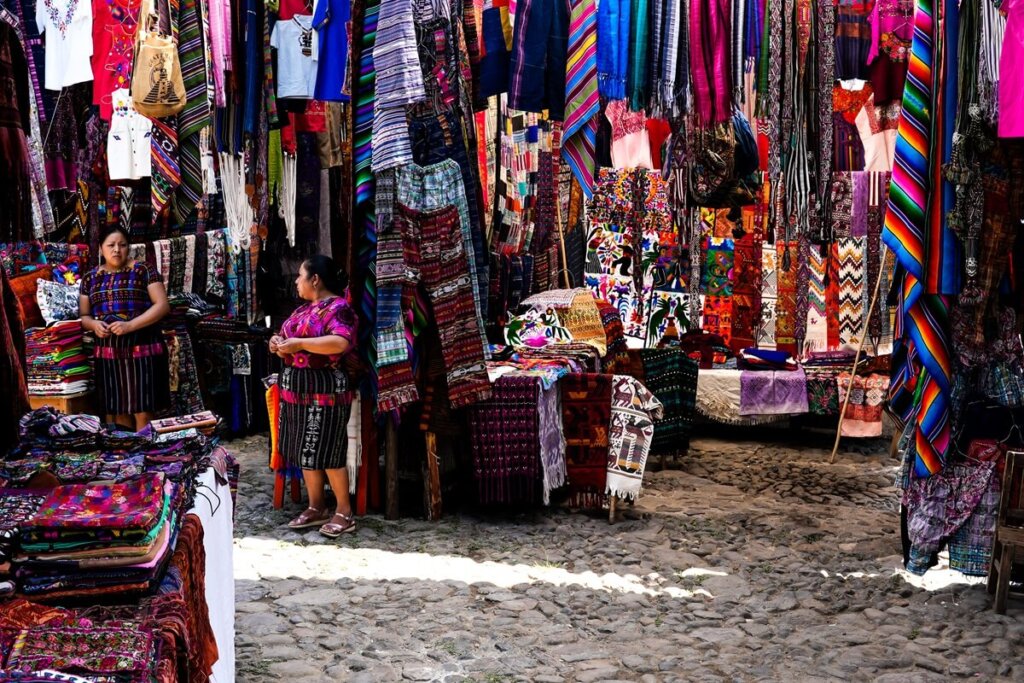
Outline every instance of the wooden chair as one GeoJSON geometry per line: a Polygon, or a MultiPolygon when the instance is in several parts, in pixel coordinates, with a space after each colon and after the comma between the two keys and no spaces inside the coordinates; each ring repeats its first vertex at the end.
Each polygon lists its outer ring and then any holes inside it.
{"type": "MultiPolygon", "coordinates": [[[[997,614],[1005,614],[1011,576],[1015,562],[1024,565],[1024,452],[1009,452],[1006,457],[1005,470],[1003,476],[1000,503],[988,583],[988,591],[995,594],[994,609],[997,614]]],[[[1014,593],[1023,597],[1024,593],[1014,593]]]]}

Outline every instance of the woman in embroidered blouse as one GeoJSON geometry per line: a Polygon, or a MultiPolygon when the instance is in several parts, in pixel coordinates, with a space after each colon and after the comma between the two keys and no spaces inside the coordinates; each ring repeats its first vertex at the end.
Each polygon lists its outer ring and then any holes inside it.
{"type": "Polygon", "coordinates": [[[106,233],[101,242],[103,264],[89,272],[82,280],[80,291],[80,307],[82,326],[96,335],[95,370],[97,385],[108,420],[139,431],[152,420],[155,413],[169,403],[169,373],[167,352],[158,323],[170,311],[165,290],[158,273],[144,263],[129,258],[128,236],[118,227],[106,233]]]}
{"type": "Polygon", "coordinates": [[[352,350],[355,338],[356,317],[346,297],[347,275],[328,257],[317,254],[304,262],[296,280],[299,297],[309,302],[299,307],[282,325],[280,333],[270,339],[270,350],[283,359],[285,367],[279,377],[281,401],[279,436],[280,451],[290,464],[301,467],[309,498],[309,508],[288,524],[293,530],[317,526],[323,535],[332,538],[356,530],[349,495],[349,480],[346,465],[347,429],[351,398],[348,378],[340,363],[343,356],[352,350]],[[333,516],[326,506],[325,484],[329,482],[336,498],[336,505],[333,516]]]}

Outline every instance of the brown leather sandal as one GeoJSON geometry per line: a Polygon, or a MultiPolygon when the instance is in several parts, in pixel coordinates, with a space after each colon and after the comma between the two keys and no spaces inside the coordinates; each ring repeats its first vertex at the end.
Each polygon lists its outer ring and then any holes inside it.
{"type": "Polygon", "coordinates": [[[319,531],[323,535],[332,539],[340,537],[343,534],[355,531],[356,527],[354,516],[337,513],[331,517],[329,522],[320,527],[319,531]],[[342,520],[340,523],[335,520],[342,520]]]}
{"type": "Polygon", "coordinates": [[[331,519],[326,510],[320,510],[310,507],[305,510],[297,517],[288,523],[289,529],[303,529],[321,525],[326,521],[331,519]]]}

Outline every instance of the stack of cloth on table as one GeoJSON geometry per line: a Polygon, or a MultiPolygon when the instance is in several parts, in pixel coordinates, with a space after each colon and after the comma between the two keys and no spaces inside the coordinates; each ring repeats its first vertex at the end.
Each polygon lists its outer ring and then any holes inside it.
{"type": "Polygon", "coordinates": [[[217,439],[193,432],[178,432],[159,440],[147,434],[122,431],[105,427],[96,417],[85,415],[64,415],[46,406],[26,414],[20,421],[20,442],[0,463],[0,481],[21,487],[40,477],[51,484],[85,483],[93,481],[125,481],[146,473],[160,473],[179,486],[183,509],[191,507],[200,473],[212,465],[217,439]]]}
{"type": "Polygon", "coordinates": [[[5,580],[10,573],[12,560],[19,546],[21,526],[37,512],[45,499],[47,494],[46,490],[2,488],[0,492],[0,581],[5,580]]]}
{"type": "Polygon", "coordinates": [[[206,436],[211,436],[215,433],[218,422],[217,416],[211,411],[203,411],[193,414],[153,420],[150,425],[155,435],[172,435],[190,430],[194,430],[206,436]]]}
{"type": "Polygon", "coordinates": [[[15,575],[20,592],[27,597],[42,601],[149,593],[159,584],[176,540],[179,515],[175,502],[176,486],[161,473],[155,471],[123,482],[98,482],[57,486],[49,492],[37,511],[22,524],[20,552],[14,558],[15,575]]]}
{"type": "Polygon", "coordinates": [[[128,605],[108,607],[95,606],[77,609],[56,608],[19,598],[6,602],[0,612],[0,683],[61,680],[73,683],[118,682],[171,682],[207,680],[219,655],[205,597],[205,556],[202,524],[195,515],[187,515],[182,523],[176,548],[170,558],[168,569],[155,594],[128,605]]]}
{"type": "Polygon", "coordinates": [[[89,390],[92,385],[92,373],[83,340],[83,330],[79,319],[53,323],[47,327],[26,329],[26,357],[28,390],[31,395],[44,396],[63,396],[76,395],[89,390]]]}
{"type": "Polygon", "coordinates": [[[840,410],[838,376],[852,367],[855,355],[854,351],[811,352],[802,363],[807,379],[808,406],[811,415],[838,416],[840,410]]]}

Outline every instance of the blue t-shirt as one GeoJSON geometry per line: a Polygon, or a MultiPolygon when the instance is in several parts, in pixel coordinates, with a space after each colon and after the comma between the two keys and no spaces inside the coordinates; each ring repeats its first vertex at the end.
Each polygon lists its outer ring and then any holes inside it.
{"type": "Polygon", "coordinates": [[[348,53],[348,23],[351,19],[351,9],[349,0],[316,0],[313,18],[313,27],[317,32],[319,43],[315,99],[322,101],[333,101],[348,102],[350,97],[342,92],[344,87],[348,53]]]}

